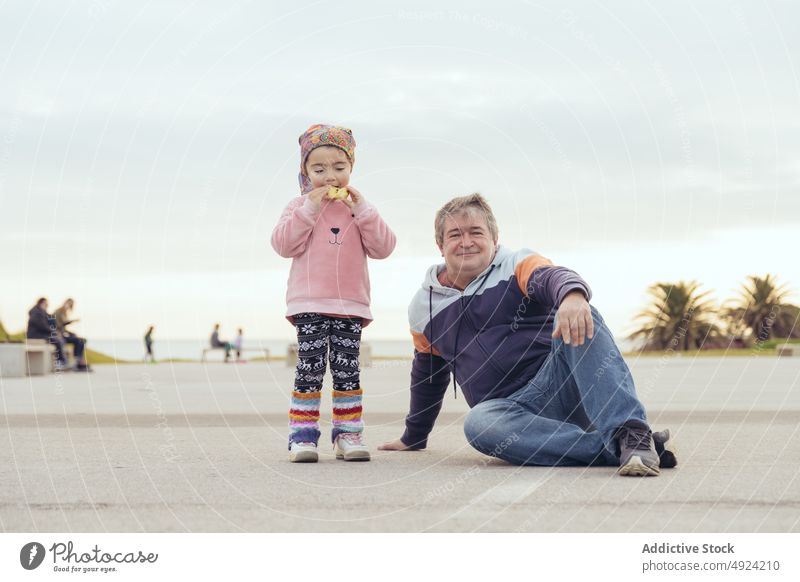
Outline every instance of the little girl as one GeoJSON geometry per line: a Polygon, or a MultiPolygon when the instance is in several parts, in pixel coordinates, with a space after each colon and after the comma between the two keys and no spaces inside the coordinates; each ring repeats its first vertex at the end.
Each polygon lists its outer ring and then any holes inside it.
{"type": "Polygon", "coordinates": [[[362,439],[362,391],[359,380],[359,353],[362,328],[372,321],[367,258],[382,259],[388,257],[395,247],[396,238],[375,209],[349,182],[354,160],[355,141],[350,130],[342,127],[316,124],[300,136],[301,158],[299,179],[302,193],[288,204],[272,234],[272,247],[283,257],[292,258],[287,294],[287,319],[295,325],[298,336],[298,359],[289,418],[289,454],[291,462],[317,462],[318,454],[320,396],[328,355],[333,379],[333,405],[332,438],[336,457],[347,461],[370,460],[370,454],[362,439]]]}

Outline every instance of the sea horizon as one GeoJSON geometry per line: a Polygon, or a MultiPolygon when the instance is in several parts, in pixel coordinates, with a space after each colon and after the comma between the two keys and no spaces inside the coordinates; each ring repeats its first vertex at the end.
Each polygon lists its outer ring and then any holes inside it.
{"type": "MultiPolygon", "coordinates": [[[[154,355],[157,360],[178,359],[201,360],[202,350],[209,347],[209,340],[205,338],[155,338],[153,346],[154,355]]],[[[89,338],[88,347],[93,350],[108,355],[118,360],[133,361],[144,359],[144,339],[128,338],[89,338]]],[[[361,341],[370,346],[373,358],[413,358],[413,344],[410,337],[406,339],[368,338],[361,341]]],[[[243,343],[243,359],[250,359],[264,356],[250,350],[269,349],[271,357],[285,357],[290,344],[295,343],[293,339],[283,338],[255,338],[245,337],[243,343]]],[[[623,353],[631,348],[624,338],[615,338],[623,353]]],[[[215,355],[211,355],[210,360],[221,359],[215,355]]],[[[224,340],[232,341],[233,337],[225,337],[224,340]]]]}
{"type": "MultiPolygon", "coordinates": [[[[209,347],[209,338],[155,338],[152,346],[156,360],[180,359],[201,360],[202,350],[209,347]]],[[[119,360],[141,360],[144,356],[144,338],[89,338],[87,346],[91,349],[119,360]]],[[[249,350],[270,349],[270,357],[282,357],[286,355],[290,344],[295,343],[291,338],[252,338],[246,336],[243,341],[244,359],[263,357],[263,355],[249,350]]],[[[410,337],[406,339],[367,339],[362,341],[370,346],[373,357],[413,357],[413,344],[410,337]]],[[[221,338],[226,341],[232,341],[234,336],[221,338]]],[[[215,355],[211,355],[208,360],[221,359],[215,355]]]]}

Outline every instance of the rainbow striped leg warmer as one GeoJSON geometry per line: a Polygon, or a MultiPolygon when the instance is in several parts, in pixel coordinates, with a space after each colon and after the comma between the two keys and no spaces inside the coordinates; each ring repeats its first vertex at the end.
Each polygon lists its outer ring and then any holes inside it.
{"type": "Polygon", "coordinates": [[[362,389],[343,391],[333,389],[333,396],[332,442],[340,434],[346,432],[355,433],[359,433],[363,431],[362,411],[362,389]]]}
{"type": "Polygon", "coordinates": [[[292,442],[308,442],[317,444],[320,436],[319,425],[321,391],[307,392],[299,392],[295,390],[292,392],[291,405],[289,413],[289,449],[292,442]]]}

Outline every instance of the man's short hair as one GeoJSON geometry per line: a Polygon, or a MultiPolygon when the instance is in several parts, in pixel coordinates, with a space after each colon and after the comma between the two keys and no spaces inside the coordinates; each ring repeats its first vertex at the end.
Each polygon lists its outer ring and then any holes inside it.
{"type": "Polygon", "coordinates": [[[435,236],[437,244],[443,245],[445,223],[447,216],[454,216],[466,213],[466,214],[479,213],[483,216],[493,240],[497,242],[499,231],[495,217],[487,201],[477,192],[469,195],[453,198],[442,207],[437,213],[435,219],[435,236]]]}

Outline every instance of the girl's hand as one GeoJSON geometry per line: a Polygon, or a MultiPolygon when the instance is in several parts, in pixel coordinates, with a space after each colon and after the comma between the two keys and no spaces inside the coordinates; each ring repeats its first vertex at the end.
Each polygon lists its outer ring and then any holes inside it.
{"type": "Polygon", "coordinates": [[[328,185],[323,187],[317,188],[312,190],[306,194],[309,200],[319,207],[323,198],[327,195],[329,189],[328,185]]]}
{"type": "Polygon", "coordinates": [[[365,201],[364,197],[360,192],[350,185],[346,186],[346,187],[350,195],[351,196],[347,199],[342,200],[352,209],[355,206],[365,201]]]}

